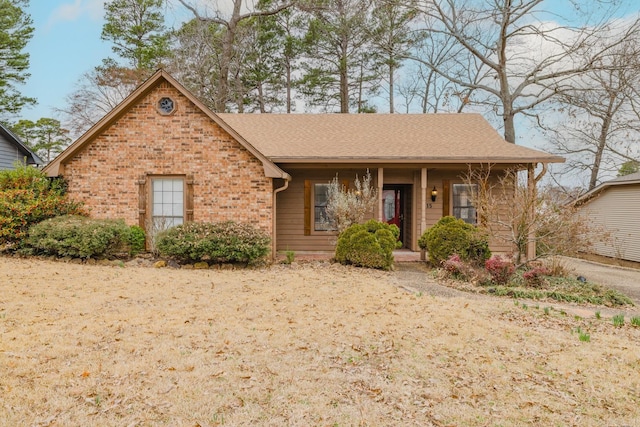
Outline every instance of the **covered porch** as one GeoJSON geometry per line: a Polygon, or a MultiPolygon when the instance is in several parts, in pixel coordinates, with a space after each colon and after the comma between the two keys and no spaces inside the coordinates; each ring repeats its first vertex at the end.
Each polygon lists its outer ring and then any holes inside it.
{"type": "MultiPolygon", "coordinates": [[[[473,202],[472,185],[467,176],[470,169],[483,167],[483,164],[451,164],[382,164],[374,165],[340,164],[326,165],[321,168],[304,164],[282,166],[292,178],[285,190],[277,193],[275,230],[277,254],[290,251],[312,258],[331,258],[337,238],[336,233],[327,229],[327,224],[322,222],[321,214],[327,198],[322,192],[332,180],[337,178],[346,188],[354,188],[354,181],[370,172],[377,195],[377,202],[371,217],[379,221],[395,224],[400,228],[403,252],[398,253],[398,257],[413,260],[420,260],[419,237],[445,215],[453,215],[475,225],[478,220],[473,202]]],[[[528,184],[530,191],[535,191],[534,165],[503,165],[495,166],[491,171],[491,180],[496,183],[504,171],[510,168],[529,169],[528,184]]],[[[504,240],[495,238],[490,241],[491,251],[498,253],[509,253],[512,249],[504,240]]],[[[533,253],[535,248],[528,248],[533,253]]]]}

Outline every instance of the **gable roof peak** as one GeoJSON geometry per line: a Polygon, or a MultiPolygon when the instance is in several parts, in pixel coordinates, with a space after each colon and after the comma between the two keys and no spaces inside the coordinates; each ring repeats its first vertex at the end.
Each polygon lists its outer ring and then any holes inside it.
{"type": "Polygon", "coordinates": [[[50,176],[57,176],[63,171],[65,162],[69,160],[87,144],[111,125],[134,105],[160,84],[165,81],[177,90],[213,121],[225,130],[262,163],[267,177],[289,179],[290,177],[263,154],[223,121],[179,82],[163,69],[158,69],[155,73],[142,83],[129,95],[59,155],[48,165],[43,170],[50,176]]]}

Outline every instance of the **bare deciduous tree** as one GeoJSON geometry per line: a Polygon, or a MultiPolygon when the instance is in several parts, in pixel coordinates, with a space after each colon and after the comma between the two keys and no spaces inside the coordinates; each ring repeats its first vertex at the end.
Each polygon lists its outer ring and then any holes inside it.
{"type": "Polygon", "coordinates": [[[554,152],[567,157],[565,172],[572,173],[585,171],[589,175],[587,189],[591,190],[600,183],[603,171],[613,173],[626,161],[635,161],[640,155],[640,97],[636,89],[640,86],[640,39],[629,39],[601,60],[603,65],[575,79],[571,87],[560,96],[558,108],[553,112],[562,114],[568,118],[548,128],[549,137],[555,142],[554,152]]]}
{"type": "Polygon", "coordinates": [[[612,21],[605,19],[593,25],[586,24],[578,26],[554,24],[546,19],[552,17],[544,8],[544,0],[429,0],[424,2],[421,9],[431,27],[425,30],[425,34],[434,40],[451,40],[453,44],[449,47],[448,61],[441,62],[429,57],[419,57],[413,58],[428,66],[435,72],[459,86],[487,97],[474,101],[493,109],[502,120],[505,140],[516,143],[515,117],[519,115],[535,115],[537,107],[570,88],[572,79],[599,66],[600,60],[612,49],[636,31],[637,25],[627,26],[621,30],[612,30],[612,21]],[[469,76],[465,71],[465,64],[472,64],[483,71],[480,79],[475,79],[476,73],[469,76]],[[608,38],[605,44],[600,43],[602,34],[617,34],[608,38]]]}
{"type": "Polygon", "coordinates": [[[215,98],[213,104],[214,110],[218,112],[223,112],[227,111],[227,105],[229,101],[234,101],[231,96],[230,86],[229,82],[232,78],[231,74],[232,70],[231,66],[234,62],[236,44],[242,22],[253,17],[274,15],[292,6],[291,2],[275,5],[268,9],[251,11],[243,11],[243,0],[232,0],[232,9],[228,17],[219,9],[215,9],[214,16],[208,16],[203,14],[195,4],[197,2],[192,2],[184,0],[178,0],[186,9],[192,13],[196,20],[219,25],[222,29],[222,33],[220,41],[221,45],[219,53],[220,57],[216,62],[219,68],[217,71],[217,79],[215,98]]]}
{"type": "Polygon", "coordinates": [[[102,39],[113,43],[112,50],[119,56],[118,60],[110,58],[104,59],[101,65],[82,75],[75,91],[66,97],[67,106],[56,110],[64,115],[72,135],[78,136],[89,128],[110,111],[156,70],[169,55],[168,34],[164,25],[164,16],[161,9],[162,0],[110,0],[105,3],[105,22],[102,33],[102,39]]]}
{"type": "Polygon", "coordinates": [[[593,231],[586,219],[576,214],[572,206],[558,204],[549,192],[537,190],[537,185],[546,171],[545,167],[534,179],[535,183],[534,188],[529,188],[522,180],[517,171],[512,169],[501,172],[493,171],[489,165],[482,168],[470,169],[465,177],[465,181],[470,184],[476,184],[478,189],[474,199],[479,219],[479,225],[487,230],[490,235],[513,246],[513,257],[517,268],[538,259],[561,255],[572,255],[593,245],[592,239],[599,234],[588,231],[593,231]],[[526,254],[527,247],[533,241],[536,245],[536,254],[526,254]]]}
{"type": "Polygon", "coordinates": [[[81,135],[119,104],[127,96],[147,77],[148,71],[140,71],[118,66],[108,60],[103,65],[83,74],[76,86],[76,90],[66,97],[67,106],[55,110],[65,116],[70,135],[75,138],[81,135]]]}

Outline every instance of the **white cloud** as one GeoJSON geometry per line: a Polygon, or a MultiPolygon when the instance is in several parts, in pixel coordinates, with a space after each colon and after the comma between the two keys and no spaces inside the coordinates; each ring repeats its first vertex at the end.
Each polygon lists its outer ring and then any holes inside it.
{"type": "Polygon", "coordinates": [[[64,3],[57,7],[51,14],[48,20],[47,27],[50,27],[61,22],[72,22],[79,19],[83,19],[87,17],[93,21],[97,21],[102,18],[104,11],[104,0],[75,0],[72,2],[64,3]]]}

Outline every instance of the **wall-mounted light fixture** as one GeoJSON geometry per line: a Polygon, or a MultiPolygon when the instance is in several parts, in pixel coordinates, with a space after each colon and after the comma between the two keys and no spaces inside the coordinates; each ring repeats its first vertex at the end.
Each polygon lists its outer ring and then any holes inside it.
{"type": "Polygon", "coordinates": [[[437,191],[436,187],[434,186],[431,192],[431,198],[432,202],[435,202],[437,197],[438,192],[437,191]]]}

